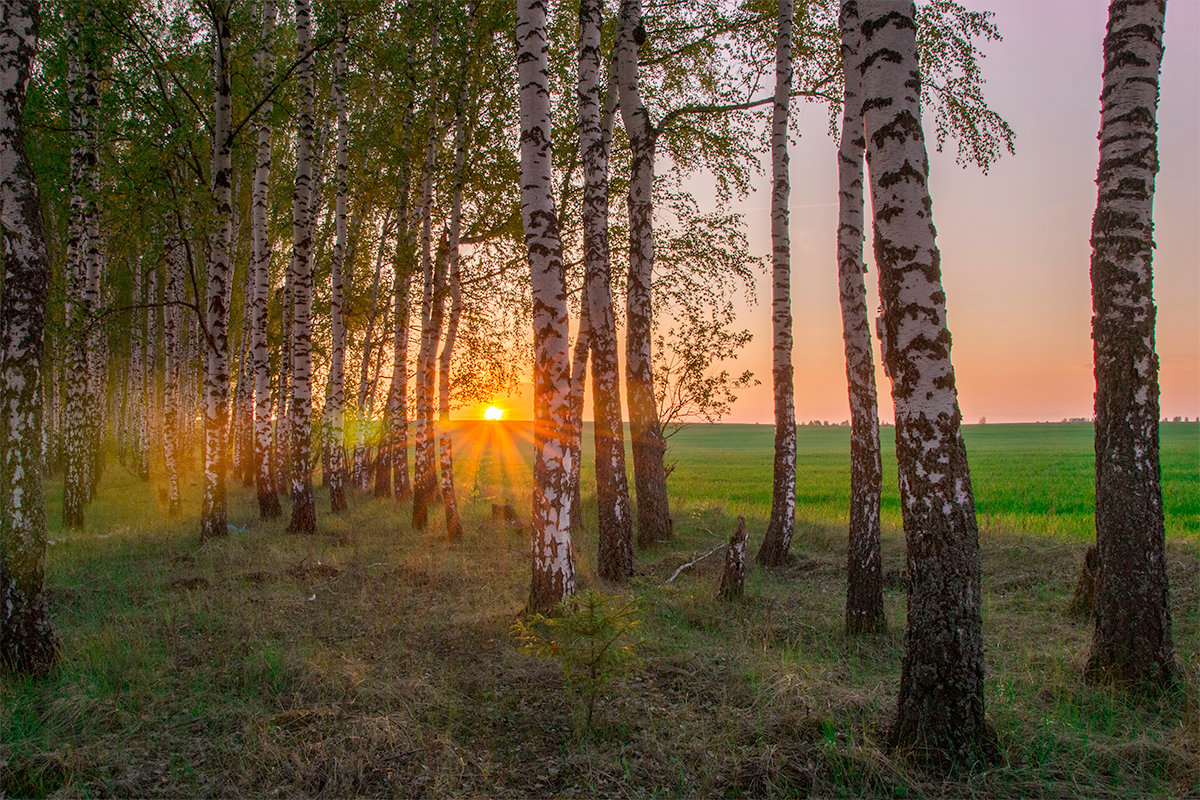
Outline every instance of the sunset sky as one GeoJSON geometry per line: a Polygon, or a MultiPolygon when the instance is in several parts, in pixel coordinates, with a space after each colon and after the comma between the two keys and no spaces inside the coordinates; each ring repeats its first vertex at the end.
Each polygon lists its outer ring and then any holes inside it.
{"type": "MultiPolygon", "coordinates": [[[[963,0],[969,8],[991,8],[1005,41],[986,45],[987,101],[1017,130],[1016,156],[1004,155],[987,176],[955,165],[952,144],[944,154],[931,153],[930,181],[961,406],[966,421],[1017,422],[1091,416],[1094,386],[1091,363],[1089,262],[1091,217],[1095,207],[1102,55],[1107,9],[1105,0],[963,0]]],[[[1162,415],[1200,417],[1200,1],[1173,0],[1168,4],[1159,114],[1161,167],[1155,196],[1156,250],[1154,262],[1162,415]]],[[[827,112],[819,106],[800,106],[803,137],[791,147],[791,224],[797,420],[848,418],[835,257],[837,183],[834,140],[826,134],[827,112]]],[[[769,282],[762,277],[758,305],[743,309],[740,319],[756,336],[736,367],[755,371],[763,385],[745,390],[726,422],[771,422],[769,282]]],[[[769,180],[764,174],[742,206],[753,252],[769,254],[769,180]]],[[[501,401],[512,418],[532,417],[532,393],[527,385],[520,396],[501,401]]],[[[879,370],[881,417],[891,419],[890,388],[879,370]]],[[[873,263],[867,282],[873,311],[876,295],[873,263]]],[[[704,182],[697,179],[693,190],[703,196],[704,182]]]]}

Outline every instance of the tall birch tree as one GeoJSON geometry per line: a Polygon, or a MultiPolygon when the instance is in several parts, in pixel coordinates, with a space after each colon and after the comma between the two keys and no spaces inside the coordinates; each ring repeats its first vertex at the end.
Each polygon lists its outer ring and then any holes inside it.
{"type": "MultiPolygon", "coordinates": [[[[347,47],[347,20],[345,8],[337,10],[337,42],[334,55],[333,95],[337,118],[335,226],[335,242],[331,262],[331,310],[332,340],[327,404],[330,421],[329,438],[329,473],[327,477],[330,493],[331,511],[336,512],[347,509],[345,490],[346,476],[344,432],[345,404],[345,364],[347,332],[343,313],[344,291],[344,267],[346,258],[349,124],[346,95],[347,47]]],[[[369,361],[369,348],[363,357],[369,361]]]]}
{"type": "Polygon", "coordinates": [[[228,303],[231,275],[232,205],[232,114],[230,2],[226,0],[212,0],[206,7],[213,27],[212,59],[214,83],[213,132],[211,188],[218,229],[210,236],[206,269],[206,283],[204,339],[204,481],[201,521],[201,539],[227,535],[226,508],[226,483],[228,467],[229,397],[228,303]]]}
{"type": "Polygon", "coordinates": [[[38,674],[50,671],[61,649],[49,615],[44,566],[47,541],[47,524],[43,489],[41,373],[43,365],[47,291],[51,275],[38,188],[25,146],[24,117],[27,87],[37,43],[40,14],[38,0],[4,0],[0,5],[0,220],[3,224],[4,280],[0,300],[0,436],[3,460],[0,464],[0,665],[21,673],[38,674]]]}
{"type": "Polygon", "coordinates": [[[315,504],[310,463],[312,408],[311,378],[313,266],[311,255],[313,223],[311,209],[315,194],[313,188],[314,111],[315,97],[310,0],[295,0],[296,34],[298,61],[296,73],[300,98],[296,152],[295,182],[292,205],[293,248],[290,267],[293,295],[291,334],[291,419],[290,423],[292,512],[288,530],[295,533],[310,534],[316,531],[315,504]]]}
{"type": "Polygon", "coordinates": [[[547,46],[546,6],[543,0],[518,0],[516,18],[517,59],[520,105],[521,210],[532,280],[534,341],[535,447],[532,547],[532,575],[529,611],[546,611],[574,592],[574,558],[571,539],[569,475],[569,370],[567,305],[561,241],[553,195],[551,127],[547,46]]]}
{"type": "Polygon", "coordinates": [[[773,334],[772,363],[775,427],[772,504],[767,530],[756,560],[762,565],[778,566],[786,562],[795,526],[796,448],[796,432],[792,351],[793,342],[790,285],[791,270],[788,201],[790,190],[788,144],[788,126],[792,77],[792,44],[793,10],[792,0],[779,0],[776,42],[776,77],[771,136],[772,174],[771,229],[772,237],[772,326],[773,334]]]}
{"type": "Polygon", "coordinates": [[[1130,684],[1166,685],[1175,673],[1171,625],[1159,456],[1159,391],[1155,345],[1155,308],[1152,290],[1153,200],[1158,162],[1156,122],[1166,0],[1112,0],[1105,40],[1097,204],[1092,227],[1091,280],[1092,284],[1095,393],[1096,525],[1099,562],[1094,635],[1087,670],[1092,679],[1108,679],[1130,684]]]}
{"type": "Polygon", "coordinates": [[[897,718],[889,736],[895,747],[958,763],[971,762],[984,753],[987,736],[983,689],[984,672],[978,530],[950,351],[950,338],[927,180],[928,164],[922,125],[914,4],[892,0],[860,0],[863,105],[882,308],[883,353],[891,379],[896,422],[896,445],[909,578],[906,629],[897,718]]]}
{"type": "Polygon", "coordinates": [[[261,76],[263,104],[258,113],[256,156],[252,190],[251,221],[251,276],[252,280],[251,349],[254,380],[254,460],[256,489],[261,520],[276,519],[282,513],[272,466],[272,409],[270,352],[267,332],[269,318],[271,241],[267,227],[269,193],[272,164],[272,124],[273,103],[271,93],[275,78],[275,62],[274,45],[277,10],[275,0],[263,0],[261,7],[261,27],[259,48],[256,56],[261,76]]]}
{"type": "Polygon", "coordinates": [[[881,502],[882,470],[875,371],[864,275],[864,176],[863,161],[866,147],[862,115],[862,87],[859,52],[861,47],[857,0],[843,0],[840,15],[843,68],[845,81],[841,138],[838,156],[839,192],[839,220],[837,238],[839,289],[851,422],[851,459],[847,573],[846,626],[847,633],[882,630],[886,625],[883,603],[880,506],[881,502]]]}
{"type": "Polygon", "coordinates": [[[628,578],[634,570],[632,517],[627,477],[611,278],[608,185],[610,145],[619,92],[610,80],[607,95],[602,104],[601,65],[602,0],[581,0],[579,16],[580,32],[578,64],[578,105],[580,150],[584,176],[582,219],[585,269],[585,302],[589,351],[591,356],[596,478],[599,525],[599,573],[606,579],[619,581],[628,578]]]}

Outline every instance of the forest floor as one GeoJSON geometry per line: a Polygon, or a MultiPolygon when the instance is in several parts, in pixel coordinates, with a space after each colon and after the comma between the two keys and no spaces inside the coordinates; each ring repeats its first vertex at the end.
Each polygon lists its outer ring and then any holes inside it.
{"type": "MultiPolygon", "coordinates": [[[[575,543],[581,585],[638,598],[640,667],[599,702],[590,728],[555,663],[527,656],[510,632],[526,600],[529,578],[527,428],[463,427],[457,462],[466,537],[448,545],[437,513],[424,533],[411,530],[406,507],[356,494],[343,515],[320,514],[317,536],[286,534],[286,519],[259,524],[252,489],[230,492],[230,536],[200,544],[195,516],[164,522],[159,492],[111,461],[85,529],[66,533],[53,524],[47,567],[52,613],[64,642],[62,668],[49,678],[0,685],[0,793],[12,796],[572,796],[1067,797],[1200,796],[1200,543],[1194,513],[1200,490],[1200,427],[1184,425],[1164,441],[1169,553],[1175,644],[1183,678],[1175,689],[1153,699],[1082,682],[1092,629],[1066,612],[1088,538],[1071,518],[1036,510],[1053,502],[1031,488],[1069,479],[1040,470],[1028,430],[1010,437],[1014,450],[968,435],[977,486],[988,487],[993,470],[1024,464],[1029,514],[980,489],[987,713],[1000,741],[997,761],[938,778],[889,751],[882,741],[896,704],[904,625],[903,540],[892,511],[885,515],[886,633],[854,638],[843,634],[845,524],[835,507],[840,488],[819,489],[804,464],[818,476],[846,433],[801,430],[801,497],[791,566],[772,572],[751,566],[742,602],[714,600],[720,552],[666,582],[679,566],[726,540],[743,513],[756,548],[769,510],[770,427],[698,426],[673,439],[676,539],[637,554],[639,576],[622,586],[595,577],[594,511],[575,543]],[[490,521],[491,504],[510,502],[526,527],[490,521]]],[[[1045,459],[1079,455],[1054,438],[1070,426],[1046,426],[1045,459]]],[[[56,521],[58,484],[49,484],[50,513],[56,521]]],[[[197,508],[198,476],[184,497],[197,508]]]]}

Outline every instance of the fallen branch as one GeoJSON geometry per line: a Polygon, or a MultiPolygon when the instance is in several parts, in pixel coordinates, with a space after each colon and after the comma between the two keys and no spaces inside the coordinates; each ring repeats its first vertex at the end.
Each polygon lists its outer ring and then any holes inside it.
{"type": "Polygon", "coordinates": [[[693,566],[717,552],[719,550],[726,546],[726,542],[721,542],[705,554],[686,563],[682,564],[666,582],[668,584],[672,582],[686,569],[693,566]]]}

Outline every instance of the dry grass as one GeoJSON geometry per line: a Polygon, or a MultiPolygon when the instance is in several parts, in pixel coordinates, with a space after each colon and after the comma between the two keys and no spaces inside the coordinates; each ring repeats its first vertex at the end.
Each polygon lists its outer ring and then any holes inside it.
{"type": "MultiPolygon", "coordinates": [[[[946,779],[922,773],[880,746],[895,704],[902,643],[904,589],[895,582],[886,592],[890,632],[854,639],[842,634],[844,530],[822,524],[801,524],[791,567],[772,573],[751,568],[744,601],[728,605],[712,599],[720,560],[713,556],[666,585],[675,568],[729,532],[739,512],[761,536],[766,508],[677,507],[678,541],[637,555],[641,574],[625,587],[604,585],[593,576],[594,534],[580,537],[578,559],[584,584],[643,597],[643,669],[597,710],[596,728],[579,736],[556,666],[524,656],[507,632],[524,603],[528,577],[526,533],[486,520],[500,484],[483,481],[476,502],[465,503],[466,539],[449,547],[438,524],[416,534],[393,503],[358,497],[343,517],[322,516],[317,537],[288,536],[282,522],[258,525],[249,493],[235,492],[229,517],[247,530],[199,546],[192,521],[158,523],[154,492],[113,468],[85,531],[53,535],[49,570],[54,614],[66,644],[61,673],[40,683],[4,680],[0,710],[0,789],[12,796],[647,796],[1110,797],[1200,794],[1200,549],[1194,541],[1172,541],[1170,557],[1177,648],[1187,676],[1177,690],[1150,700],[1081,681],[1091,631],[1065,614],[1084,548],[1081,544],[989,529],[983,537],[988,713],[1000,739],[1000,762],[946,779]]],[[[901,566],[902,538],[888,531],[884,566],[901,566]]],[[[521,477],[509,474],[504,490],[521,497],[521,477]]]]}

